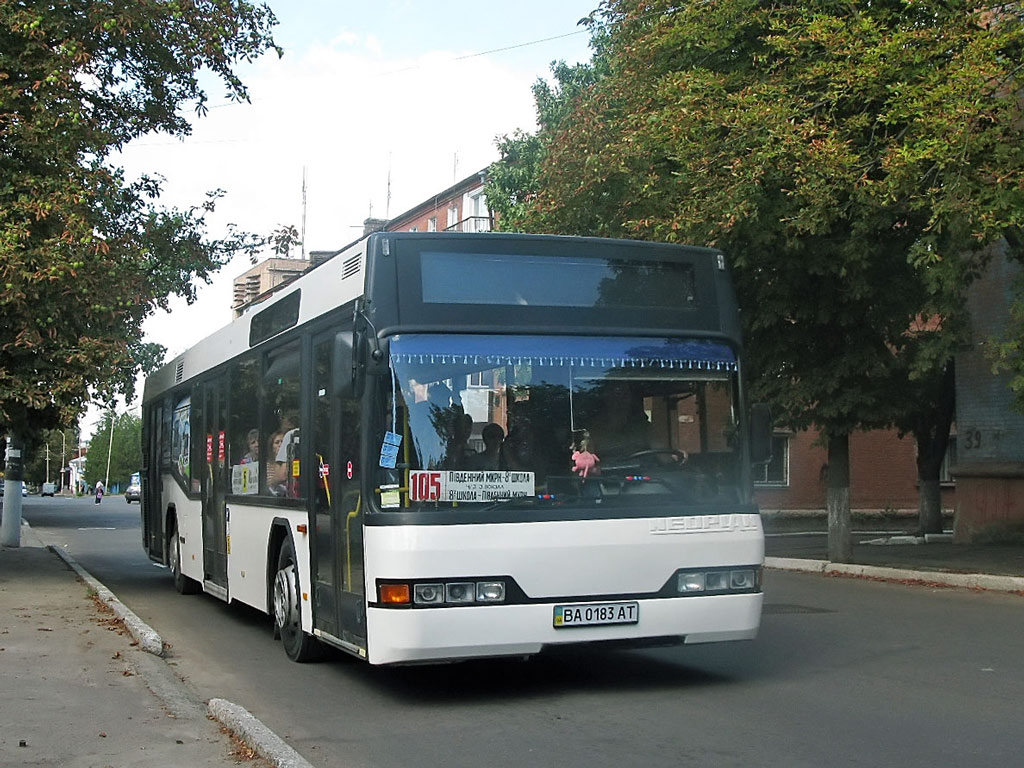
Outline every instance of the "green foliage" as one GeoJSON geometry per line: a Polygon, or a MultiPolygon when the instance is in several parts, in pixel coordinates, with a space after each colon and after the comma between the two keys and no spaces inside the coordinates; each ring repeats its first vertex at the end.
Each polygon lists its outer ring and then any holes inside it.
{"type": "Polygon", "coordinates": [[[85,465],[85,480],[91,486],[102,480],[106,485],[108,448],[110,457],[109,478],[109,486],[119,485],[122,491],[126,488],[131,474],[141,471],[142,462],[141,439],[141,418],[129,413],[114,416],[108,410],[91,439],[85,465]]]}
{"type": "Polygon", "coordinates": [[[885,0],[868,3],[792,0],[767,4],[746,0],[688,2],[607,0],[597,14],[601,37],[596,78],[555,125],[543,122],[535,139],[544,149],[536,179],[522,185],[528,204],[515,213],[514,226],[531,231],[627,237],[718,246],[730,254],[744,317],[754,396],[771,401],[781,420],[798,429],[814,422],[830,436],[900,423],[911,409],[926,408],[966,328],[963,291],[983,265],[987,245],[1017,232],[1024,218],[1024,147],[1019,96],[1024,90],[1024,30],[1019,16],[1002,6],[998,17],[971,4],[885,0]]]}
{"type": "Polygon", "coordinates": [[[276,22],[269,8],[239,0],[214,0],[198,3],[175,0],[120,0],[116,2],[0,3],[0,428],[26,435],[73,421],[93,391],[102,402],[123,391],[130,399],[137,372],[157,365],[164,351],[141,341],[141,322],[173,294],[194,298],[193,278],[205,279],[236,252],[258,246],[259,239],[232,231],[220,240],[207,237],[206,221],[219,192],[185,211],[159,208],[160,180],[145,178],[129,183],[109,158],[129,140],[154,130],[180,136],[190,133],[190,124],[180,107],[190,103],[202,114],[207,98],[196,77],[200,69],[209,70],[223,82],[229,99],[244,100],[247,92],[232,69],[238,61],[250,61],[274,45],[270,31],[276,22]]]}
{"type": "Polygon", "coordinates": [[[301,246],[302,244],[297,228],[293,225],[279,225],[279,227],[271,233],[269,240],[273,253],[277,256],[285,258],[289,258],[292,248],[301,246]]]}
{"type": "Polygon", "coordinates": [[[590,64],[567,65],[563,62],[552,62],[551,69],[556,83],[553,88],[546,80],[538,79],[532,89],[537,109],[538,133],[531,134],[518,130],[512,134],[498,137],[497,144],[502,159],[490,167],[485,186],[485,193],[490,208],[495,215],[497,229],[504,231],[520,231],[524,226],[528,212],[539,191],[540,169],[546,159],[551,136],[557,131],[564,120],[572,115],[572,110],[581,97],[599,77],[599,70],[590,64]]]}
{"type": "Polygon", "coordinates": [[[48,480],[58,485],[61,470],[73,458],[77,455],[78,441],[78,430],[73,428],[62,430],[46,430],[35,440],[30,440],[26,445],[24,475],[25,481],[35,486],[39,486],[48,480]],[[49,473],[47,473],[47,450],[49,457],[49,473]]]}

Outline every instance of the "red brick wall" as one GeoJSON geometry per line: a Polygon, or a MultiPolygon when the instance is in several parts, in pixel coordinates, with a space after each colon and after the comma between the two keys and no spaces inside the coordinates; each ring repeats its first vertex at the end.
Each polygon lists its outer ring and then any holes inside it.
{"type": "Polygon", "coordinates": [[[959,476],[954,531],[954,541],[958,543],[969,543],[985,536],[998,536],[999,532],[1018,532],[1024,529],[1024,477],[959,476]]]}
{"type": "MultiPolygon", "coordinates": [[[[916,448],[911,437],[900,439],[895,431],[879,430],[853,434],[850,443],[851,479],[851,508],[864,510],[917,509],[918,503],[916,448]]],[[[790,440],[790,457],[789,486],[785,488],[757,486],[755,497],[763,510],[793,509],[824,509],[826,505],[826,481],[824,472],[827,465],[827,451],[824,445],[816,444],[817,431],[806,431],[793,434],[790,440]]],[[[943,507],[952,508],[955,503],[955,489],[943,488],[943,507]]]]}
{"type": "MultiPolygon", "coordinates": [[[[436,232],[442,232],[448,227],[448,210],[453,203],[461,209],[462,194],[460,192],[457,196],[437,199],[433,207],[428,208],[415,217],[396,219],[388,223],[388,231],[409,231],[414,227],[420,232],[427,232],[429,219],[436,216],[436,232]]],[[[463,211],[459,210],[457,220],[461,220],[463,211]]]]}

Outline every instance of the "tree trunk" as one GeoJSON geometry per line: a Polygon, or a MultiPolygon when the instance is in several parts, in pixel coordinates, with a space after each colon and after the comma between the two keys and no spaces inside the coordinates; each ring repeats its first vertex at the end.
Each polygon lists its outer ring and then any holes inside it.
{"type": "Polygon", "coordinates": [[[0,546],[11,547],[20,547],[21,519],[22,506],[23,458],[22,454],[23,444],[20,437],[12,434],[8,437],[3,510],[3,516],[0,522],[0,546]]]}
{"type": "Polygon", "coordinates": [[[925,479],[918,474],[919,488],[919,533],[923,535],[929,533],[941,533],[943,529],[941,485],[938,479],[925,479]]]}
{"type": "Polygon", "coordinates": [[[830,561],[840,563],[852,563],[852,547],[850,493],[849,434],[828,436],[828,467],[827,490],[828,530],[828,555],[830,561]]]}
{"type": "Polygon", "coordinates": [[[919,515],[918,530],[920,534],[941,533],[943,529],[940,478],[942,464],[946,453],[951,425],[955,409],[955,375],[953,363],[949,362],[944,371],[935,407],[924,412],[914,431],[917,449],[917,476],[919,488],[919,515]]]}

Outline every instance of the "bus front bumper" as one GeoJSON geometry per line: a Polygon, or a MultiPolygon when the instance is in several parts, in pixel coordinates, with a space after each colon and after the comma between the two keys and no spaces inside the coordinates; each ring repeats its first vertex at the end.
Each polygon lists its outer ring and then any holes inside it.
{"type": "Polygon", "coordinates": [[[407,609],[370,607],[367,612],[370,664],[388,664],[437,662],[490,657],[535,655],[548,646],[591,643],[641,646],[674,642],[692,644],[753,639],[759,630],[763,593],[639,600],[637,623],[588,626],[555,626],[555,603],[407,609]]]}

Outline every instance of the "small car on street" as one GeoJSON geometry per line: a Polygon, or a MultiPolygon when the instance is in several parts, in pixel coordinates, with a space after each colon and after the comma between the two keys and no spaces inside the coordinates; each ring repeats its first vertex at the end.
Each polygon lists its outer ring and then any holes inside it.
{"type": "Polygon", "coordinates": [[[141,488],[140,485],[140,473],[134,473],[131,477],[125,493],[125,498],[127,503],[136,502],[140,501],[141,488]]]}

